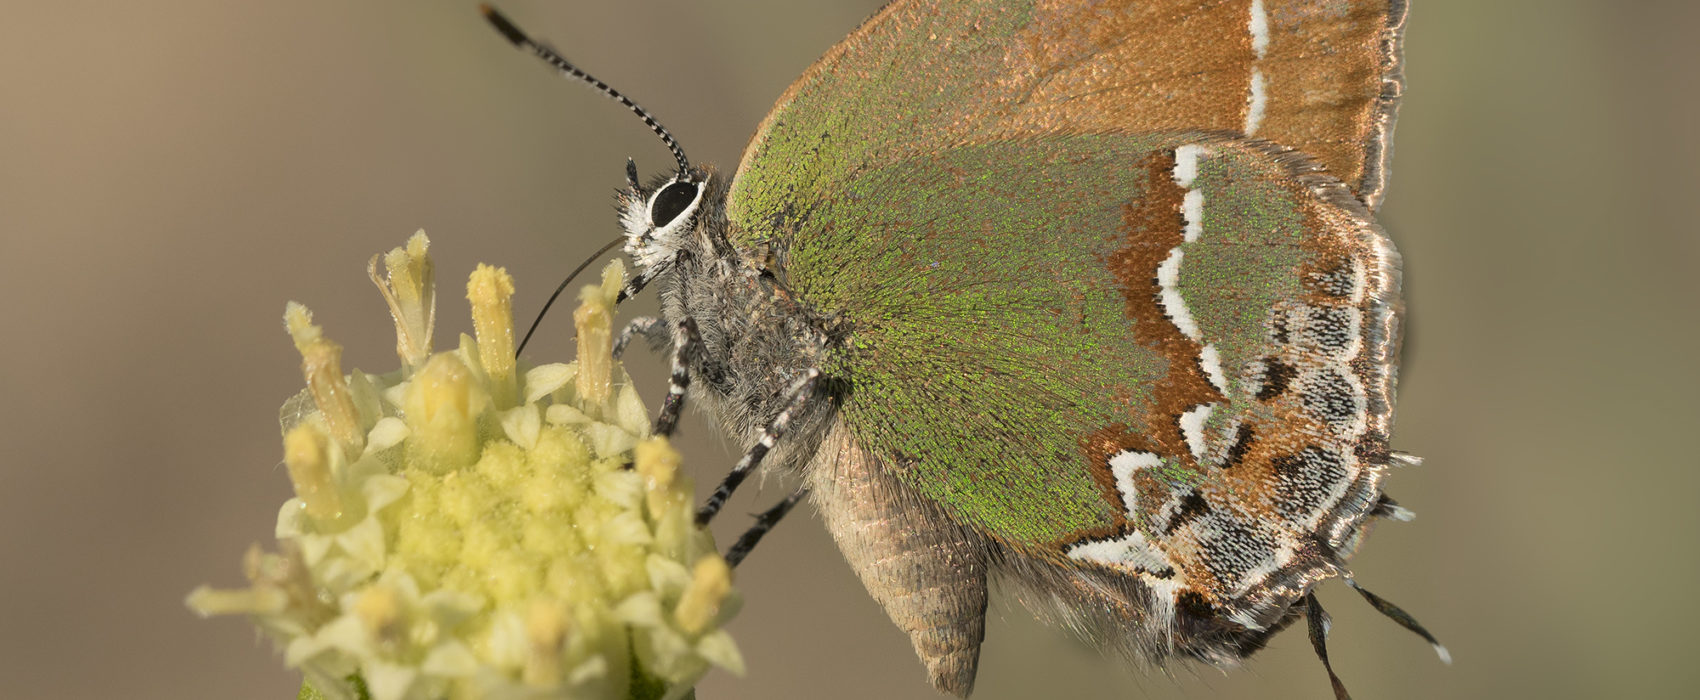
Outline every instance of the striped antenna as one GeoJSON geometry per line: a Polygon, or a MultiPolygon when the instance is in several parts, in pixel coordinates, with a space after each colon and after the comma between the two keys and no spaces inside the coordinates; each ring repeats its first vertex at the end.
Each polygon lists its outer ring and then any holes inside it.
{"type": "Polygon", "coordinates": [[[501,35],[514,45],[535,55],[551,65],[564,76],[587,84],[623,105],[634,113],[655,133],[661,138],[678,163],[680,180],[689,179],[690,165],[682,148],[670,133],[643,108],[607,84],[575,66],[554,50],[530,38],[508,19],[488,4],[480,4],[480,10],[483,15],[501,35]]]}

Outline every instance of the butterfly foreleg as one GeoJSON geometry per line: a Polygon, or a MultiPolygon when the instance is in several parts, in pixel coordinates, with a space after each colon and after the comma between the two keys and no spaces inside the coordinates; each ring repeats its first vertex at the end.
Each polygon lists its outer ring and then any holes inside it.
{"type": "Polygon", "coordinates": [[[616,303],[622,303],[638,294],[653,281],[669,268],[665,263],[642,268],[636,276],[629,280],[619,292],[616,298],[616,303]]]}
{"type": "Polygon", "coordinates": [[[676,428],[683,406],[685,396],[690,384],[689,361],[701,352],[702,340],[694,320],[687,319],[676,324],[673,335],[673,350],[669,378],[669,389],[655,422],[654,433],[658,435],[669,436],[676,428]]]}
{"type": "MultiPolygon", "coordinates": [[[[670,436],[675,429],[682,411],[684,397],[690,385],[689,361],[701,351],[702,341],[694,321],[687,319],[676,324],[672,336],[672,352],[668,393],[655,420],[653,433],[663,436],[670,436]]],[[[612,353],[615,358],[620,358],[633,339],[642,336],[654,349],[664,345],[666,336],[662,332],[664,321],[656,317],[639,317],[627,324],[613,343],[612,353]]]]}
{"type": "Polygon", "coordinates": [[[752,472],[788,429],[793,419],[816,395],[816,388],[822,372],[817,368],[811,368],[791,385],[785,407],[763,430],[755,445],[751,446],[698,511],[696,517],[697,525],[706,525],[719,511],[741,482],[752,472]]]}

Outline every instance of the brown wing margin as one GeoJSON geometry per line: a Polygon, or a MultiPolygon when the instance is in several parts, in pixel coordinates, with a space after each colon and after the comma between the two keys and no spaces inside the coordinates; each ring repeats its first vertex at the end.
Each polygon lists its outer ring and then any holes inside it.
{"type": "Polygon", "coordinates": [[[1373,211],[1380,206],[1385,191],[1395,117],[1404,89],[1402,38],[1408,12],[1407,0],[1370,0],[1336,4],[1304,0],[1266,0],[1266,12],[1271,40],[1265,55],[1258,63],[1268,76],[1269,113],[1262,130],[1252,135],[1305,152],[1346,185],[1373,211]]]}

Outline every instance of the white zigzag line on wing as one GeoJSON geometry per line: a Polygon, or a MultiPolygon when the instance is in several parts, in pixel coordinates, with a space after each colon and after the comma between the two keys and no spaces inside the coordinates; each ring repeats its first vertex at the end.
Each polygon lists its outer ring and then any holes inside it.
{"type": "MultiPolygon", "coordinates": [[[[1267,108],[1268,98],[1268,81],[1264,74],[1258,67],[1254,66],[1251,70],[1247,114],[1243,131],[1248,136],[1254,135],[1261,125],[1267,108]]],[[[1266,57],[1271,38],[1267,14],[1265,10],[1263,0],[1253,0],[1250,6],[1248,29],[1252,49],[1256,60],[1260,61],[1266,57]]]]}

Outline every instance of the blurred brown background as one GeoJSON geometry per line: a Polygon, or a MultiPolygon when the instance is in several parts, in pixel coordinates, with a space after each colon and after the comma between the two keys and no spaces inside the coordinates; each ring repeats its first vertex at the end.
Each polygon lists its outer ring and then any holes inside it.
{"type": "MultiPolygon", "coordinates": [[[[650,174],[668,166],[664,150],[622,109],[549,73],[495,37],[467,2],[94,2],[63,0],[0,6],[0,441],[0,695],[12,698],[289,698],[298,682],[243,619],[196,620],[181,601],[197,583],[238,584],[240,554],[251,541],[269,542],[277,506],[290,492],[280,461],[276,407],[298,388],[297,358],[278,321],[286,299],[302,300],[349,350],[347,366],[393,368],[393,335],[363,263],[422,227],[432,235],[444,290],[439,344],[469,327],[458,285],[477,260],[509,266],[521,284],[517,314],[527,321],[560,274],[617,232],[610,201],[629,154],[650,174]]],[[[1415,612],[1453,648],[1451,669],[1336,583],[1321,592],[1335,618],[1334,662],[1358,698],[1675,697],[1694,693],[1699,462],[1695,452],[1700,242],[1695,222],[1700,6],[1686,1],[1414,0],[1408,38],[1409,83],[1384,221],[1405,253],[1412,322],[1396,444],[1429,460],[1394,476],[1389,489],[1421,518],[1380,528],[1355,566],[1362,582],[1415,612]]],[[[758,119],[792,78],[875,8],[879,1],[561,2],[507,0],[505,10],[662,117],[697,159],[732,166],[758,119]]],[[[711,675],[700,698],[933,698],[905,641],[869,599],[806,510],[778,530],[738,574],[749,604],[733,627],[750,665],[748,678],[711,675]]],[[[1324,698],[1329,689],[1301,631],[1286,634],[1239,672],[1181,671],[1176,679],[1117,665],[1008,606],[994,612],[976,697],[1324,698]]],[[[700,418],[684,428],[700,479],[713,479],[734,458],[700,418]]],[[[723,542],[784,488],[748,489],[720,523],[723,542]]],[[[537,351],[565,357],[569,319],[550,321],[537,351]]],[[[658,398],[662,360],[638,353],[631,368],[658,398]]]]}

